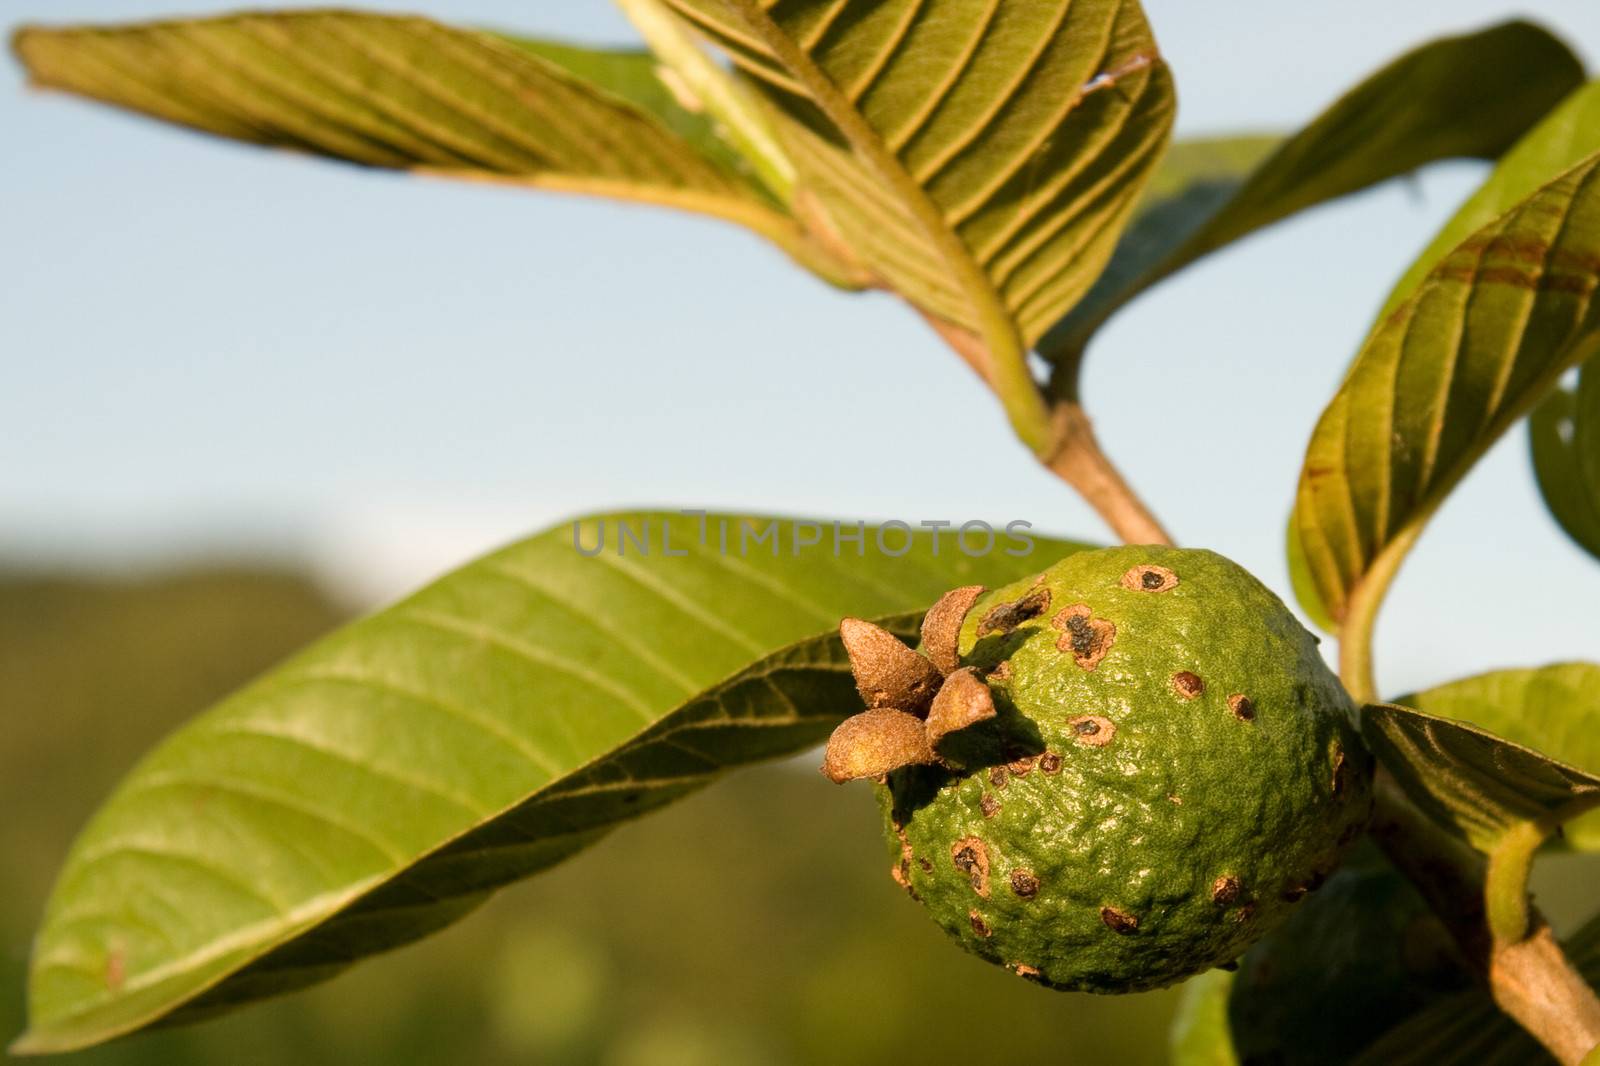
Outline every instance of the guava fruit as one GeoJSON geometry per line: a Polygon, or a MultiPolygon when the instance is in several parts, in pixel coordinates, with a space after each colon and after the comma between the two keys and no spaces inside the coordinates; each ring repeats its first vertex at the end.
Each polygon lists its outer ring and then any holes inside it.
{"type": "Polygon", "coordinates": [[[835,780],[874,779],[889,831],[893,875],[964,948],[1051,988],[1110,993],[1156,988],[1235,959],[1328,878],[1371,814],[1371,761],[1355,730],[1353,704],[1321,658],[1315,641],[1274,594],[1239,566],[1210,551],[1136,546],[1073,554],[1035,577],[988,593],[973,586],[949,593],[925,618],[921,655],[866,622],[847,620],[840,629],[868,711],[845,722],[831,741],[823,771],[835,780]]]}

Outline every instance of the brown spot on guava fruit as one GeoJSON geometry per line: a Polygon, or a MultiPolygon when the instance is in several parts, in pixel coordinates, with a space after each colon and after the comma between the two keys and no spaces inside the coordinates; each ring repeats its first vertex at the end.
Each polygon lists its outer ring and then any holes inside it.
{"type": "Polygon", "coordinates": [[[1115,641],[1116,625],[1108,620],[1094,617],[1092,610],[1086,603],[1077,603],[1066,608],[1055,616],[1051,624],[1063,632],[1057,643],[1058,650],[1071,653],[1077,665],[1084,670],[1093,670],[1109,651],[1115,641]]]}
{"type": "Polygon", "coordinates": [[[1238,899],[1242,889],[1241,883],[1237,877],[1230,875],[1221,875],[1213,883],[1211,893],[1212,902],[1220,906],[1229,906],[1238,899]]]}
{"type": "Polygon", "coordinates": [[[1069,720],[1068,726],[1072,731],[1077,743],[1084,746],[1099,747],[1110,743],[1116,732],[1116,725],[1107,718],[1097,715],[1080,715],[1069,720]]]}
{"type": "Polygon", "coordinates": [[[1164,567],[1147,564],[1132,567],[1122,575],[1120,583],[1123,587],[1132,591],[1159,593],[1169,591],[1179,585],[1178,576],[1172,571],[1164,567]]]}
{"type": "Polygon", "coordinates": [[[952,862],[956,869],[966,874],[973,890],[981,898],[988,898],[990,893],[989,884],[989,858],[986,845],[980,838],[972,836],[959,839],[951,845],[952,862]]]}
{"type": "Polygon", "coordinates": [[[1173,689],[1181,700],[1191,700],[1201,695],[1205,687],[1204,682],[1200,676],[1190,671],[1180,671],[1172,676],[1171,683],[1173,689]]]}
{"type": "Polygon", "coordinates": [[[1009,879],[1012,890],[1020,898],[1025,900],[1034,898],[1039,891],[1040,883],[1037,877],[1030,871],[1023,869],[1019,869],[1012,872],[1009,879]]]}
{"type": "Polygon", "coordinates": [[[1048,609],[1050,602],[1050,591],[1046,588],[1035,588],[1016,601],[998,604],[987,611],[977,627],[977,635],[981,637],[991,633],[1008,634],[1024,623],[1040,616],[1048,609]]]}
{"type": "Polygon", "coordinates": [[[981,937],[987,938],[992,936],[992,931],[976,909],[969,912],[969,921],[974,932],[981,937]]]}
{"type": "Polygon", "coordinates": [[[998,814],[1001,809],[1001,804],[999,800],[986,792],[980,800],[980,808],[985,818],[991,818],[998,814]]]}
{"type": "Polygon", "coordinates": [[[1248,696],[1238,693],[1230,695],[1227,700],[1228,706],[1233,715],[1239,720],[1248,722],[1254,720],[1256,713],[1256,708],[1254,703],[1248,696]]]}
{"type": "Polygon", "coordinates": [[[1100,916],[1103,923],[1114,932],[1120,935],[1130,935],[1137,930],[1139,923],[1137,916],[1113,906],[1103,906],[1100,910],[1100,916]]]}
{"type": "Polygon", "coordinates": [[[1058,774],[1062,767],[1062,759],[1058,754],[1051,752],[1046,752],[1040,757],[1039,767],[1042,772],[1048,775],[1058,774]]]}

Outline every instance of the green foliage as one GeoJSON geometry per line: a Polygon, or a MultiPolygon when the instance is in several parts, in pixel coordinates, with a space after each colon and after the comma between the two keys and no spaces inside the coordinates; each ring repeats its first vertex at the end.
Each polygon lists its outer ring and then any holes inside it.
{"type": "Polygon", "coordinates": [[[1136,0],[1000,0],[992,5],[904,0],[874,5],[870,13],[840,18],[843,0],[765,7],[754,0],[670,0],[671,6],[722,46],[773,104],[785,146],[841,237],[879,278],[941,324],[969,336],[1025,444],[1047,451],[1050,433],[1022,354],[1087,290],[1109,257],[1124,222],[1167,141],[1174,108],[1172,81],[1136,0]]]}
{"type": "Polygon", "coordinates": [[[1343,1066],[1389,1029],[1436,1000],[1470,985],[1473,979],[1446,930],[1411,884],[1385,864],[1338,871],[1283,926],[1245,953],[1229,992],[1230,1042],[1244,1062],[1270,1062],[1286,1066],[1343,1066]]]}
{"type": "MultiPolygon", "coordinates": [[[[890,883],[876,835],[876,812],[866,790],[830,788],[807,758],[744,770],[616,833],[555,869],[502,891],[466,923],[303,993],[267,1001],[215,1024],[164,1027],[64,1058],[77,1066],[202,1066],[238,1062],[333,1066],[370,1062],[404,1066],[468,1063],[478,1066],[642,1066],[820,1062],[866,1066],[896,1055],[937,1062],[949,1046],[926,1017],[961,1012],[975,1026],[1036,1046],[1052,1045],[1070,1025],[1072,1052],[1096,1061],[1156,1065],[1172,994],[1156,993],[1111,1001],[1035,990],[956,951],[890,883]]],[[[309,580],[292,573],[213,569],[146,578],[0,576],[0,706],[5,708],[6,740],[0,747],[0,955],[0,1033],[22,1029],[24,961],[41,906],[70,837],[138,753],[201,708],[344,619],[309,580]]]]}
{"type": "MultiPolygon", "coordinates": [[[[622,0],[653,49],[604,51],[357,12],[313,11],[19,32],[14,46],[35,82],[236,140],[391,169],[625,198],[697,211],[749,227],[837,286],[896,290],[997,392],[1018,434],[1057,474],[1140,508],[1109,464],[1068,472],[1095,449],[1075,395],[1080,357],[1098,327],[1134,296],[1197,259],[1295,213],[1448,157],[1500,158],[1489,177],[1402,276],[1310,440],[1287,539],[1295,591],[1318,624],[1341,628],[1344,685],[1375,702],[1369,642],[1383,594],[1429,518],[1495,440],[1528,411],[1540,486],[1562,528],[1600,557],[1600,371],[1562,392],[1561,376],[1600,350],[1600,94],[1563,42],[1523,21],[1430,43],[1378,70],[1296,135],[1219,138],[1172,145],[1173,82],[1137,0],[892,0],[622,0]],[[1036,344],[1055,368],[1046,392],[1025,359],[1036,344]],[[698,46],[691,29],[728,55],[731,71],[698,46]]],[[[592,518],[510,546],[327,638],[219,703],[151,752],[88,825],[67,859],[35,946],[24,1052],[75,1049],[157,1023],[189,1021],[322,980],[367,955],[423,937],[483,903],[494,890],[572,856],[628,820],[698,789],[725,769],[809,747],[860,705],[835,628],[842,616],[866,616],[911,641],[922,609],[952,585],[1022,583],[984,600],[1039,592],[1026,579],[1078,544],[1040,539],[1038,556],[965,553],[922,534],[907,551],[842,554],[787,520],[635,513],[592,518]],[[612,543],[594,555],[573,550],[610,524],[612,543]],[[714,547],[707,528],[732,531],[733,549],[714,547]]],[[[1167,553],[1185,575],[1177,586],[1043,585],[1075,601],[1002,655],[969,617],[964,650],[991,668],[997,726],[1032,719],[1034,733],[966,736],[994,758],[895,771],[895,873],[978,951],[1048,984],[1107,989],[1151,986],[1230,959],[1323,880],[1365,816],[1368,755],[1348,732],[1348,704],[1307,635],[1253,580],[1227,611],[1197,600],[1198,553],[1167,553]],[[972,870],[950,871],[952,831],[991,841],[983,874],[1007,881],[971,907],[972,870]],[[1085,743],[1064,708],[1120,734],[1116,746],[1085,743]],[[1142,633],[1167,663],[1154,675],[1128,656],[1142,633]],[[1119,617],[1092,624],[1106,595],[1119,617]]],[[[1571,818],[1600,804],[1600,667],[1579,663],[1487,674],[1365,709],[1363,735],[1409,802],[1486,856],[1485,903],[1495,946],[1531,930],[1526,887],[1535,848],[1571,818]]],[[[1190,987],[1172,1049],[1182,1063],[1349,1058],[1380,1029],[1435,999],[1371,1053],[1508,1056],[1514,1048],[1479,991],[1441,1000],[1400,971],[1420,902],[1388,873],[1343,874],[1274,939],[1253,948],[1237,981],[1209,974],[1190,987]]],[[[601,962],[547,927],[522,942],[528,957],[562,959],[561,979],[509,954],[504,965],[545,1004],[596,1019],[601,962]]],[[[863,953],[844,951],[851,999],[883,994],[863,953]]],[[[320,629],[329,610],[267,591],[288,619],[320,629]]],[[[853,1006],[824,988],[807,1002],[823,1018],[853,1006]]],[[[1595,924],[1573,941],[1580,966],[1597,966],[1595,924]]],[[[547,1019],[508,1009],[544,1051],[547,1019]]],[[[1600,847],[1594,824],[1578,822],[1567,833],[1578,848],[1600,847]]],[[[716,1053],[761,1057],[735,1036],[716,1053]]],[[[806,1051],[839,1060],[827,1032],[806,1051]]],[[[911,1049],[886,1042],[867,1062],[911,1049]]]]}
{"type": "MultiPolygon", "coordinates": [[[[1014,578],[1045,561],[1000,552],[974,559],[924,533],[906,555],[858,557],[759,543],[749,555],[718,553],[724,519],[739,552],[744,533],[781,529],[767,518],[609,515],[531,538],[461,569],[387,610],[345,628],[219,704],[153,752],[120,787],[74,845],[37,941],[30,992],[31,1027],[16,1048],[39,1052],[83,1046],[159,1020],[190,1019],[327,978],[361,956],[413,940],[460,917],[498,887],[568,857],[620,822],[683,795],[725,768],[807,747],[858,706],[832,626],[844,614],[885,615],[922,606],[949,585],[1014,578]],[[658,555],[626,555],[623,523],[646,536],[658,555]],[[583,559],[574,547],[593,544],[609,525],[607,549],[583,559]]],[[[1059,555],[1075,546],[1041,540],[1039,551],[1059,555]]]]}
{"type": "Polygon", "coordinates": [[[1202,257],[1293,214],[1371,186],[1439,160],[1460,157],[1496,158],[1583,80],[1582,64],[1565,44],[1536,25],[1514,20],[1473,34],[1437,40],[1405,54],[1365,79],[1294,136],[1286,139],[1247,137],[1178,143],[1155,179],[1107,270],[1088,295],[1046,336],[1039,349],[1071,378],[1093,333],[1119,308],[1155,284],[1202,257]]]}
{"type": "MultiPolygon", "coordinates": [[[[1538,668],[1494,671],[1441,685],[1400,699],[1401,704],[1437,716],[1466,722],[1592,774],[1600,774],[1600,665],[1572,661],[1538,668]]],[[[1562,826],[1562,838],[1579,850],[1600,851],[1600,815],[1581,817],[1562,826]]]]}
{"type": "Polygon", "coordinates": [[[1563,823],[1600,805],[1600,776],[1571,766],[1467,724],[1392,705],[1370,705],[1362,713],[1362,731],[1370,746],[1415,806],[1488,857],[1485,892],[1489,926],[1497,941],[1514,942],[1526,935],[1528,924],[1526,886],[1536,848],[1563,823]]]}
{"type": "MultiPolygon", "coordinates": [[[[1525,1066],[1529,1063],[1550,1060],[1533,1038],[1497,1009],[1485,989],[1473,988],[1436,1002],[1384,1036],[1357,1060],[1358,1066],[1525,1066]]],[[[1591,985],[1600,987],[1600,915],[1563,942],[1568,959],[1591,985]]]]}
{"type": "Polygon", "coordinates": [[[1361,715],[1365,739],[1416,805],[1477,849],[1490,854],[1523,825],[1534,824],[1549,830],[1600,800],[1600,775],[1589,773],[1502,738],[1475,726],[1396,705],[1371,705],[1361,715]]]}
{"type": "Polygon", "coordinates": [[[614,54],[450,28],[426,19],[336,11],[249,14],[112,27],[24,28],[15,35],[13,47],[36,84],[74,93],[227,138],[378,167],[456,178],[505,181],[542,189],[618,197],[708,214],[744,225],[771,239],[828,280],[851,285],[852,269],[809,239],[715,124],[676,98],[641,52],[614,54]]]}
{"type": "Polygon", "coordinates": [[[1533,461],[1544,500],[1561,527],[1590,554],[1600,560],[1600,367],[1592,361],[1581,373],[1576,390],[1557,389],[1530,417],[1530,437],[1533,461]]]}
{"type": "Polygon", "coordinates": [[[1300,481],[1292,533],[1318,595],[1309,613],[1324,614],[1365,634],[1389,581],[1430,516],[1493,441],[1552,389],[1564,371],[1586,358],[1600,342],[1600,309],[1592,298],[1600,275],[1600,152],[1600,134],[1591,133],[1583,148],[1573,147],[1572,105],[1586,105],[1600,90],[1590,86],[1541,124],[1499,164],[1483,191],[1463,209],[1447,232],[1475,223],[1490,203],[1511,202],[1436,261],[1428,261],[1425,279],[1379,320],[1311,437],[1300,481]],[[1548,160],[1580,153],[1578,160],[1553,175],[1548,160]]]}

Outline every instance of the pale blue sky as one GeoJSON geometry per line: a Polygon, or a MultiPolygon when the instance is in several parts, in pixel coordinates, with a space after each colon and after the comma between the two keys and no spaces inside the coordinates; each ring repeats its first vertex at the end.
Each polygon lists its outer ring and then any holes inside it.
{"type": "MultiPolygon", "coordinates": [[[[359,594],[398,591],[484,548],[577,511],[646,503],[915,519],[1022,518],[1061,534],[1104,537],[1098,521],[1014,445],[992,401],[913,316],[885,297],[843,297],[800,274],[761,242],[715,223],[642,208],[396,177],[224,144],[63,98],[27,93],[13,66],[0,81],[0,121],[7,131],[0,208],[0,561],[144,563],[191,552],[267,551],[310,558],[359,594]]],[[[1307,434],[1392,280],[1483,171],[1453,163],[1295,220],[1192,269],[1123,313],[1092,351],[1085,392],[1107,446],[1184,543],[1221,549],[1285,591],[1281,534],[1307,434]],[[1120,398],[1155,377],[1178,402],[1153,422],[1120,398]]],[[[1392,691],[1500,665],[1600,656],[1600,572],[1554,531],[1531,484],[1521,430],[1496,449],[1436,521],[1402,575],[1380,633],[1380,675],[1392,691]]],[[[1180,133],[1290,129],[1367,71],[1424,38],[1524,13],[1564,33],[1592,64],[1600,51],[1600,4],[1567,0],[1512,7],[1474,1],[1299,5],[1146,0],[1180,84],[1180,133]]],[[[407,4],[438,17],[589,41],[627,41],[628,25],[603,1],[479,2],[407,4]]],[[[221,4],[9,0],[6,21],[131,18],[226,9],[221,4]]]]}

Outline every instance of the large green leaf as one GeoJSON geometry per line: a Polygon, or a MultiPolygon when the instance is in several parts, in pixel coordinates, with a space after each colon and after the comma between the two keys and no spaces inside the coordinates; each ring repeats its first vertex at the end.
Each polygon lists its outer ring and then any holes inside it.
{"type": "MultiPolygon", "coordinates": [[[[1462,679],[1400,698],[1397,703],[1438,716],[1466,722],[1593,774],[1600,774],[1600,664],[1570,661],[1538,668],[1498,670],[1462,679]]],[[[1585,850],[1600,850],[1600,815],[1582,817],[1564,827],[1564,836],[1572,846],[1585,850]]]]}
{"type": "Polygon", "coordinates": [[[1526,882],[1535,849],[1565,822],[1600,805],[1600,776],[1469,724],[1395,705],[1369,705],[1362,714],[1362,732],[1374,752],[1417,807],[1488,857],[1486,900],[1490,928],[1499,941],[1521,940],[1527,928],[1526,882]]]}
{"type": "Polygon", "coordinates": [[[726,50],[774,102],[789,152],[843,238],[883,280],[933,317],[978,339],[988,352],[1002,397],[1030,403],[1023,352],[1087,290],[1103,266],[1167,140],[1175,106],[1171,80],[1137,0],[900,0],[860,6],[841,0],[670,0],[672,6],[726,50]]]}
{"type": "MultiPolygon", "coordinates": [[[[1504,158],[1489,181],[1495,198],[1512,202],[1428,267],[1424,280],[1376,325],[1313,433],[1302,470],[1293,521],[1299,547],[1318,600],[1308,611],[1369,628],[1386,587],[1426,521],[1489,446],[1553,387],[1563,372],[1600,346],[1600,312],[1592,296],[1600,276],[1600,185],[1594,180],[1600,163],[1600,126],[1574,141],[1570,101],[1504,158]],[[1564,170],[1549,170],[1550,160],[1580,152],[1590,149],[1564,170]]],[[[1481,207],[1475,199],[1463,212],[1474,217],[1481,207]]],[[[1594,97],[1597,87],[1582,90],[1580,103],[1594,97]]]]}
{"type": "Polygon", "coordinates": [[[1551,513],[1571,538],[1600,560],[1600,363],[1591,362],[1582,372],[1576,390],[1557,389],[1530,416],[1530,439],[1533,461],[1542,495],[1551,513]]]}
{"type": "Polygon", "coordinates": [[[219,136],[372,166],[460,178],[494,180],[552,190],[618,197],[690,210],[737,222],[762,234],[832,281],[850,282],[851,269],[810,240],[706,117],[668,90],[642,52],[606,53],[454,29],[422,18],[335,11],[250,14],[105,27],[23,28],[12,42],[35,84],[99,100],[219,136]]]}
{"type": "Polygon", "coordinates": [[[1392,772],[1413,803],[1482,852],[1491,853],[1512,831],[1529,822],[1555,825],[1600,800],[1600,775],[1575,767],[1467,723],[1393,704],[1369,705],[1362,717],[1363,733],[1380,760],[1392,772]]]}
{"type": "MultiPolygon", "coordinates": [[[[1436,1002],[1389,1032],[1365,1051],[1358,1061],[1359,1066],[1516,1066],[1555,1061],[1528,1033],[1497,1008],[1487,989],[1474,988],[1436,1002]]],[[[1564,953],[1589,984],[1600,990],[1600,916],[1594,917],[1563,943],[1564,953]]]]}
{"type": "Polygon", "coordinates": [[[1093,333],[1119,308],[1151,286],[1207,254],[1293,214],[1446,158],[1497,158],[1584,79],[1582,64],[1565,44],[1538,26],[1516,20],[1463,36],[1440,39],[1404,54],[1367,78],[1289,139],[1235,138],[1175,145],[1106,271],[1087,296],[1044,338],[1039,351],[1071,373],[1093,333]]]}
{"type": "Polygon", "coordinates": [[[156,1022],[186,1021],[326,978],[360,957],[413,940],[455,920],[500,886],[559,861],[619,823],[703,784],[722,768],[805,748],[860,706],[833,630],[842,615],[889,616],[886,625],[911,637],[919,610],[953,585],[1014,581],[1078,546],[1040,538],[1031,554],[1003,535],[991,553],[969,558],[952,538],[922,534],[898,557],[908,533],[866,527],[864,554],[857,555],[855,523],[835,530],[783,520],[641,514],[590,519],[543,533],[468,565],[392,607],[341,630],[205,713],[144,759],[72,847],[36,943],[30,987],[31,1026],[13,1050],[38,1053],[82,1047],[156,1022]],[[651,554],[620,534],[623,522],[637,535],[648,525],[651,554]],[[603,528],[607,548],[590,558],[574,547],[592,548],[603,528]]]}

